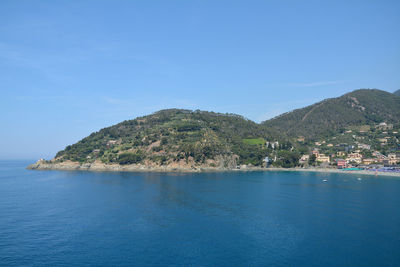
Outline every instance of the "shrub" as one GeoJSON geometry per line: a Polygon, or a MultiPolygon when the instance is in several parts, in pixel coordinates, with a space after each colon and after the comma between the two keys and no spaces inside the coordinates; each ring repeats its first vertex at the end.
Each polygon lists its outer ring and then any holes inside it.
{"type": "Polygon", "coordinates": [[[141,162],[143,160],[143,156],[139,153],[123,153],[119,155],[117,161],[120,165],[133,164],[141,162]]]}

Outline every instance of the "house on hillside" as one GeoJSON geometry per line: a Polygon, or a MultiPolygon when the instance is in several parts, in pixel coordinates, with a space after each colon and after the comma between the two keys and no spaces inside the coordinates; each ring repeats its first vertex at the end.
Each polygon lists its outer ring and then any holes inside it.
{"type": "Polygon", "coordinates": [[[274,142],[271,142],[267,141],[266,144],[267,147],[272,147],[270,148],[274,149],[279,147],[279,142],[278,141],[274,142]]]}
{"type": "Polygon", "coordinates": [[[111,146],[117,144],[117,140],[110,140],[107,142],[107,146],[111,146]]]}
{"type": "Polygon", "coordinates": [[[384,130],[385,128],[386,130],[387,124],[384,122],[382,122],[377,125],[375,125],[375,128],[384,130]]]}
{"type": "Polygon", "coordinates": [[[385,138],[379,138],[378,140],[381,144],[383,146],[387,144],[387,139],[385,138]]]}
{"type": "Polygon", "coordinates": [[[360,149],[364,149],[369,150],[371,149],[371,145],[365,144],[360,144],[362,143],[358,144],[358,148],[360,149]]]}
{"type": "Polygon", "coordinates": [[[346,144],[347,143],[343,143],[341,144],[337,144],[336,146],[339,150],[343,151],[348,152],[354,148],[354,146],[346,144]]]}
{"type": "Polygon", "coordinates": [[[375,129],[376,128],[380,130],[389,130],[393,129],[393,124],[386,124],[386,122],[382,122],[377,125],[375,125],[375,129]]]}

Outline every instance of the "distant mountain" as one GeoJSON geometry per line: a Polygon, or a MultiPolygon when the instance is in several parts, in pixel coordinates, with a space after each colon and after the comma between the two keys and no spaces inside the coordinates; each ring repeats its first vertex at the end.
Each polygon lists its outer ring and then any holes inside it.
{"type": "Polygon", "coordinates": [[[396,96],[400,96],[400,89],[396,91],[392,94],[398,95],[396,96]]]}
{"type": "Polygon", "coordinates": [[[337,98],[327,99],[312,105],[286,113],[269,120],[262,123],[266,127],[274,129],[293,137],[297,137],[301,136],[313,139],[322,136],[332,135],[341,131],[347,127],[353,125],[374,124],[382,122],[392,123],[396,123],[400,121],[400,97],[395,96],[385,91],[374,89],[360,89],[337,98]]]}

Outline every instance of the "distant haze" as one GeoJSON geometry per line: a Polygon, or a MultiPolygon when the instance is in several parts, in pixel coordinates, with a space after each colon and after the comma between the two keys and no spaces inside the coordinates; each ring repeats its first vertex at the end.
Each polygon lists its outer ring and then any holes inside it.
{"type": "Polygon", "coordinates": [[[326,98],[335,97],[358,88],[377,88],[394,93],[400,86],[400,37],[398,33],[400,1],[278,1],[93,1],[0,1],[0,8],[0,158],[51,158],[59,150],[104,127],[166,108],[197,109],[240,114],[259,122],[293,109],[303,107],[326,98]]]}

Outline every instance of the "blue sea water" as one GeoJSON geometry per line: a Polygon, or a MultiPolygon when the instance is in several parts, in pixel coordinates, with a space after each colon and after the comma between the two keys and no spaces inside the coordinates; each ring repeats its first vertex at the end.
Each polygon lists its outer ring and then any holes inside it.
{"type": "Polygon", "coordinates": [[[169,173],[128,173],[39,171],[25,170],[26,161],[0,161],[0,266],[248,266],[400,266],[400,179],[340,174],[325,174],[288,172],[210,173],[189,174],[169,173]]]}

